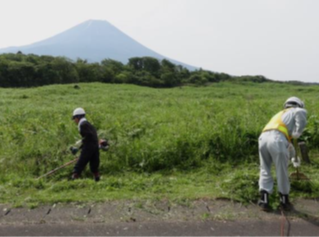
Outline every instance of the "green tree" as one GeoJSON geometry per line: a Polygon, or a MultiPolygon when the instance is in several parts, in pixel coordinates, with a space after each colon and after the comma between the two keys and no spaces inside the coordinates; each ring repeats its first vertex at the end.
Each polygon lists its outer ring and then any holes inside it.
{"type": "Polygon", "coordinates": [[[78,72],[77,71],[74,65],[69,59],[62,57],[56,57],[52,62],[52,69],[57,71],[57,78],[56,83],[71,83],[78,82],[79,80],[78,72]]]}
{"type": "Polygon", "coordinates": [[[36,66],[36,70],[37,74],[36,78],[35,83],[36,86],[47,85],[51,84],[58,83],[58,72],[55,70],[53,68],[51,63],[45,61],[40,64],[36,66]]]}
{"type": "Polygon", "coordinates": [[[143,68],[143,59],[139,57],[132,57],[134,58],[130,58],[128,64],[129,67],[136,71],[142,70],[143,68]]]}
{"type": "Polygon", "coordinates": [[[15,61],[17,62],[12,62],[9,64],[8,71],[8,77],[10,82],[10,86],[17,87],[23,87],[34,86],[35,70],[33,64],[27,62],[23,62],[15,61]]]}
{"type": "Polygon", "coordinates": [[[3,87],[10,87],[9,75],[8,71],[9,65],[9,61],[7,60],[3,57],[1,57],[0,60],[0,86],[3,87]]]}
{"type": "Polygon", "coordinates": [[[174,64],[168,60],[167,59],[163,59],[161,62],[161,67],[163,68],[161,68],[163,72],[175,72],[176,67],[175,64],[174,64]]]}
{"type": "Polygon", "coordinates": [[[101,66],[102,64],[103,68],[106,68],[111,71],[113,75],[117,75],[118,74],[124,70],[124,66],[123,63],[119,62],[115,60],[109,59],[104,59],[103,61],[102,59],[101,66]]]}
{"type": "Polygon", "coordinates": [[[102,81],[102,69],[100,64],[96,63],[92,63],[90,64],[85,61],[81,60],[78,59],[75,65],[76,67],[77,72],[79,76],[79,81],[82,82],[95,82],[102,81]]]}
{"type": "Polygon", "coordinates": [[[143,70],[144,70],[150,73],[154,76],[159,76],[159,71],[160,73],[161,66],[159,62],[156,58],[148,57],[144,57],[142,58],[143,66],[143,70]]]}

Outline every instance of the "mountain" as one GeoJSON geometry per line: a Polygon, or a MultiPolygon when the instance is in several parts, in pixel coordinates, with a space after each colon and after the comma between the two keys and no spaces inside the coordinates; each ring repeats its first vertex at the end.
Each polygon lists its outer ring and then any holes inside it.
{"type": "Polygon", "coordinates": [[[197,69],[195,67],[167,58],[144,46],[133,39],[106,21],[96,20],[89,20],[50,38],[29,45],[17,47],[12,47],[0,49],[0,53],[15,53],[19,51],[25,54],[47,55],[58,56],[64,56],[73,60],[79,58],[88,60],[90,62],[99,62],[104,59],[110,58],[122,62],[126,64],[131,57],[140,57],[149,56],[161,60],[165,58],[178,65],[181,65],[191,70],[197,69]]]}

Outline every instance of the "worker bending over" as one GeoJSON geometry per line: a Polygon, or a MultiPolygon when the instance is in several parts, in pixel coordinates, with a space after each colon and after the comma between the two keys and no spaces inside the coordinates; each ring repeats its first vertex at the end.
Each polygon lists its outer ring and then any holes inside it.
{"type": "Polygon", "coordinates": [[[269,196],[273,191],[273,179],[271,175],[271,166],[273,162],[276,169],[278,187],[277,187],[280,197],[280,207],[285,210],[289,210],[293,207],[289,201],[290,184],[288,172],[289,156],[289,149],[293,146],[290,139],[296,139],[300,137],[307,123],[307,117],[306,119],[307,112],[304,108],[304,104],[298,97],[289,97],[284,104],[284,109],[275,115],[265,127],[259,138],[260,175],[259,182],[259,191],[261,196],[258,203],[262,210],[266,211],[270,211],[269,200],[269,196]]]}

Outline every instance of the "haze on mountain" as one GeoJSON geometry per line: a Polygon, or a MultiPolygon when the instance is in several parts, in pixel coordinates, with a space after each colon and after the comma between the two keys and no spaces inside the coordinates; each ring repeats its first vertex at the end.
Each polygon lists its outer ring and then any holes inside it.
{"type": "Polygon", "coordinates": [[[103,20],[88,20],[72,28],[52,37],[26,46],[12,47],[0,49],[0,54],[5,53],[16,53],[20,51],[25,54],[47,55],[56,56],[63,56],[75,60],[80,58],[89,62],[99,62],[105,59],[112,59],[126,64],[129,58],[136,57],[143,57],[147,56],[156,58],[160,60],[165,58],[177,65],[181,65],[191,70],[197,69],[194,67],[168,58],[142,45],[118,29],[108,22],[103,20]]]}

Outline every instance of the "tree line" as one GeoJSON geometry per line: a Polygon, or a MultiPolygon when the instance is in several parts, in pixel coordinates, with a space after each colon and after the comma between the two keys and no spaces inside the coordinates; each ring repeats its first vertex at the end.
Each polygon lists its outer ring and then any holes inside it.
{"type": "Polygon", "coordinates": [[[220,73],[199,69],[200,70],[191,71],[180,65],[176,65],[166,59],[160,60],[150,57],[134,57],[129,59],[127,64],[111,59],[105,59],[98,63],[90,63],[86,60],[80,59],[73,61],[65,57],[41,56],[30,54],[26,55],[19,51],[17,54],[10,53],[0,55],[0,87],[33,87],[54,84],[60,84],[86,82],[125,83],[159,88],[180,86],[187,84],[204,85],[210,83],[230,80],[243,81],[264,82],[269,80],[262,76],[253,76],[235,77],[224,73],[220,73]]]}

